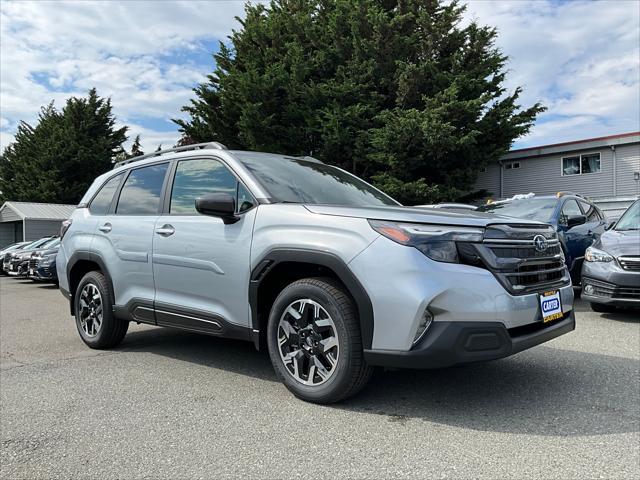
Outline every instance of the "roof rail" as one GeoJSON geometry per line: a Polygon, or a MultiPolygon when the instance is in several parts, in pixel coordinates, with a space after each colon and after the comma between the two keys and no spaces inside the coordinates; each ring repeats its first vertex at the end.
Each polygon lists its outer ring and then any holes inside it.
{"type": "Polygon", "coordinates": [[[163,155],[164,154],[184,151],[206,149],[218,149],[227,150],[226,146],[218,142],[209,142],[205,143],[201,143],[188,145],[166,149],[120,161],[113,161],[114,165],[114,169],[118,167],[145,159],[163,155]]]}

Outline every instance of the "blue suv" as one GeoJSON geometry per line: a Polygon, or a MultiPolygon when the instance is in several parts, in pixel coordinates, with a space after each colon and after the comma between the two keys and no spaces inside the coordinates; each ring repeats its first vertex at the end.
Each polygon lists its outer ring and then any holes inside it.
{"type": "Polygon", "coordinates": [[[478,211],[510,216],[523,219],[543,221],[552,225],[558,235],[567,266],[570,272],[573,284],[578,285],[581,279],[581,270],[586,250],[606,229],[609,223],[602,212],[592,201],[581,195],[568,192],[559,192],[555,195],[517,195],[507,200],[492,202],[478,208],[478,211]]]}

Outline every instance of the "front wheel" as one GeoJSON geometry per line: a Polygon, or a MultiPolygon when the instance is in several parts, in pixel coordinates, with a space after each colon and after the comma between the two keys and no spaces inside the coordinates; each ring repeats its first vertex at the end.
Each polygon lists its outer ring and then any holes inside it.
{"type": "Polygon", "coordinates": [[[113,296],[111,286],[102,272],[93,271],[86,274],[79,283],[74,299],[76,323],[77,329],[82,339],[90,348],[99,349],[114,347],[122,341],[128,329],[128,322],[115,317],[113,311],[113,296]]]}
{"type": "Polygon", "coordinates": [[[286,387],[297,397],[314,403],[327,404],[337,402],[355,394],[365,386],[373,371],[365,362],[358,318],[352,301],[341,285],[329,278],[309,278],[296,281],[286,287],[275,300],[269,318],[267,335],[270,358],[277,374],[286,387]]]}

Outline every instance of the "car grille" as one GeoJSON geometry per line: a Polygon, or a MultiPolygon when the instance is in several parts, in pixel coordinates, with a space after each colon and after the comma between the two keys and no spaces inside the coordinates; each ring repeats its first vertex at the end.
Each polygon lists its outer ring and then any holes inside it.
{"type": "Polygon", "coordinates": [[[582,280],[585,285],[589,284],[593,286],[594,290],[590,295],[605,297],[622,300],[640,300],[640,287],[624,287],[598,280],[590,278],[582,280]]]}
{"type": "Polygon", "coordinates": [[[551,227],[522,225],[496,225],[486,228],[485,238],[482,244],[467,244],[458,249],[463,263],[489,269],[509,292],[516,295],[542,291],[569,285],[570,281],[561,247],[555,233],[551,227]],[[534,239],[542,237],[544,245],[536,245],[534,239]]]}
{"type": "Polygon", "coordinates": [[[640,256],[627,256],[625,257],[618,257],[618,261],[621,267],[626,270],[631,271],[636,271],[640,272],[640,256]]]}
{"type": "Polygon", "coordinates": [[[39,261],[39,259],[35,257],[31,257],[29,261],[28,268],[31,269],[36,269],[38,265],[39,261]]]}

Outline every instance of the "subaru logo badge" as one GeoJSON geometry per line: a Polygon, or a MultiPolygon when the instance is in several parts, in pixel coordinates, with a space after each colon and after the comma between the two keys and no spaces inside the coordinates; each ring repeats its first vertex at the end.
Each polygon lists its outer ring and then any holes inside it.
{"type": "Polygon", "coordinates": [[[539,252],[544,252],[546,251],[548,247],[548,243],[545,237],[541,235],[536,235],[533,240],[534,245],[535,249],[539,252]]]}

